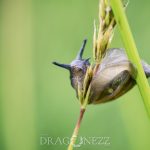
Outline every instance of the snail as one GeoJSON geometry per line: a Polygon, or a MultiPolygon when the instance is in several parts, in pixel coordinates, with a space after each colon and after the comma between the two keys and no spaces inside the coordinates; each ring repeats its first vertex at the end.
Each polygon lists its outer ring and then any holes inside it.
{"type": "MultiPolygon", "coordinates": [[[[91,82],[91,86],[88,103],[91,104],[97,104],[107,102],[114,100],[118,98],[129,91],[132,87],[133,88],[136,83],[136,79],[137,71],[135,66],[129,61],[124,49],[118,48],[111,48],[113,49],[108,49],[98,68],[96,73],[93,76],[91,82]]],[[[81,48],[76,57],[70,64],[62,64],[57,62],[53,62],[53,64],[66,69],[69,70],[70,74],[70,79],[72,87],[76,90],[77,98],[78,96],[78,84],[83,85],[84,80],[87,69],[90,65],[89,58],[85,59],[82,58],[85,47],[87,40],[85,39],[82,44],[81,48]]],[[[145,74],[147,78],[150,77],[150,65],[148,65],[145,61],[141,61],[145,74]]]]}

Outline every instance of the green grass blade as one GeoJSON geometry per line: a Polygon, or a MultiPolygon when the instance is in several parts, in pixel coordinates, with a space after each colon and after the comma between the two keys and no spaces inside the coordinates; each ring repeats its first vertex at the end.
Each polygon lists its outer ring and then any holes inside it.
{"type": "Polygon", "coordinates": [[[137,78],[136,80],[142,97],[147,111],[150,117],[150,90],[149,85],[142,67],[140,58],[137,50],[133,36],[131,32],[130,26],[129,26],[127,18],[122,4],[121,0],[110,0],[110,3],[114,13],[115,17],[116,20],[119,27],[120,33],[122,37],[123,42],[126,49],[127,54],[130,60],[136,65],[138,73],[137,78]]]}

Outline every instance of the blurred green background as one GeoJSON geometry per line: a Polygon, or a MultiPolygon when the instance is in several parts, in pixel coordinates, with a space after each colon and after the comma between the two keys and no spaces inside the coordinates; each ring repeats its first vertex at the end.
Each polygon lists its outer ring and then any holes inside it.
{"type": "MultiPolygon", "coordinates": [[[[51,137],[54,141],[58,136],[61,140],[65,137],[70,137],[76,122],[79,112],[79,105],[74,90],[70,87],[69,74],[66,70],[55,67],[50,63],[54,60],[65,63],[69,63],[75,58],[76,54],[80,47],[83,39],[87,36],[88,42],[84,57],[92,56],[93,20],[98,18],[98,0],[1,0],[0,3],[0,89],[0,150],[64,150],[68,147],[64,144],[40,144],[41,137],[51,137]]],[[[137,86],[117,100],[109,103],[95,106],[91,104],[88,108],[83,120],[80,131],[79,136],[90,137],[110,137],[110,146],[87,144],[75,149],[88,150],[121,150],[150,150],[150,122],[147,115],[140,95],[137,86]]],[[[150,36],[150,0],[130,0],[128,7],[126,11],[131,27],[141,58],[145,59],[150,65],[150,46],[149,42],[150,36]]],[[[123,47],[117,27],[111,47],[123,47]]]]}

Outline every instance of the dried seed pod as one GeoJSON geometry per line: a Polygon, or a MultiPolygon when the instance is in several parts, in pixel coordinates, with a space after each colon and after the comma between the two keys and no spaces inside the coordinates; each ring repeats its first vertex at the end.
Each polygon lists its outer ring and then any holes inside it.
{"type": "MultiPolygon", "coordinates": [[[[119,48],[114,48],[112,49],[108,49],[97,70],[97,71],[92,77],[90,85],[90,91],[88,101],[89,104],[97,104],[107,102],[115,99],[119,97],[129,91],[136,83],[136,80],[135,82],[137,72],[135,66],[129,61],[127,56],[124,50],[119,48]]],[[[53,62],[53,64],[66,69],[69,70],[70,74],[70,78],[72,87],[76,90],[77,96],[78,98],[78,88],[79,86],[82,90],[83,88],[84,80],[86,73],[88,67],[90,66],[89,59],[83,59],[82,57],[86,43],[87,40],[84,40],[81,48],[75,60],[72,61],[69,65],[67,64],[61,64],[57,62],[53,62]]],[[[146,62],[142,61],[143,68],[147,77],[150,77],[150,66],[146,62]]]]}

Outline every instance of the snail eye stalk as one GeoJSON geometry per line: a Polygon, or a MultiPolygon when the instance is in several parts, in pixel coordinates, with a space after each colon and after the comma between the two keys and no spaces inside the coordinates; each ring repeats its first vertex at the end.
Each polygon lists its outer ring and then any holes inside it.
{"type": "Polygon", "coordinates": [[[71,66],[67,64],[63,64],[56,62],[52,62],[54,65],[64,68],[68,70],[70,70],[71,66]]]}
{"type": "Polygon", "coordinates": [[[80,49],[76,57],[77,60],[82,60],[83,53],[85,48],[86,42],[87,44],[87,39],[84,39],[84,40],[80,49]]]}

